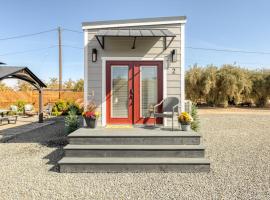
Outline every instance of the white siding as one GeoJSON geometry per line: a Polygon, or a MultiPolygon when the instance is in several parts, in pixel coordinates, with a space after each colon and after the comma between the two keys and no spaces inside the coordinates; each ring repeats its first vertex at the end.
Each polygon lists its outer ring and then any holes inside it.
{"type": "MultiPolygon", "coordinates": [[[[103,50],[96,39],[95,35],[98,30],[88,30],[88,85],[88,99],[93,98],[99,107],[99,111],[101,111],[102,99],[102,83],[102,73],[102,57],[140,57],[147,58],[151,59],[164,58],[170,54],[173,49],[177,49],[177,62],[171,63],[170,62],[167,71],[167,96],[176,96],[180,99],[180,78],[181,68],[180,64],[181,52],[180,48],[181,44],[181,32],[180,24],[173,24],[169,25],[161,25],[137,27],[138,28],[165,28],[176,34],[176,36],[173,41],[168,48],[164,52],[163,47],[163,38],[137,38],[136,43],[136,49],[131,49],[133,42],[133,38],[123,37],[105,37],[105,49],[103,50]],[[98,59],[96,63],[91,62],[91,54],[94,47],[98,50],[98,59]],[[91,95],[94,94],[94,97],[91,95]]],[[[168,38],[167,43],[169,42],[170,38],[168,38]]]]}

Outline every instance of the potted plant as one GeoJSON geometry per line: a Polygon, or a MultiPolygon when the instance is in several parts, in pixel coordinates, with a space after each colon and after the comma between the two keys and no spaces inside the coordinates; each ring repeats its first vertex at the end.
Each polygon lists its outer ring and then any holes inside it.
{"type": "Polygon", "coordinates": [[[193,118],[192,117],[189,113],[185,112],[183,112],[179,115],[178,120],[179,122],[182,130],[185,131],[190,131],[191,127],[191,122],[193,122],[193,118]]]}
{"type": "Polygon", "coordinates": [[[97,106],[96,105],[94,102],[90,102],[87,107],[86,111],[82,113],[83,118],[84,117],[86,124],[88,128],[95,128],[96,126],[97,120],[100,114],[98,114],[100,113],[95,111],[97,106]]]}

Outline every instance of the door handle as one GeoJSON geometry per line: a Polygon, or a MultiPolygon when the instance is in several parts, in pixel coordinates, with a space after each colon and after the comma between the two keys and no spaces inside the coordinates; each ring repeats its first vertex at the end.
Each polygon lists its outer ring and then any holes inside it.
{"type": "Polygon", "coordinates": [[[130,95],[130,99],[132,99],[134,94],[134,93],[133,89],[130,89],[129,91],[130,95]]]}

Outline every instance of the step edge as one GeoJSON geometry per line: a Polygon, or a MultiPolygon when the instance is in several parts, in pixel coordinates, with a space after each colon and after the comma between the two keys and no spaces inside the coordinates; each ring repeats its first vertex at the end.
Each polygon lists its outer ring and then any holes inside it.
{"type": "Polygon", "coordinates": [[[79,145],[68,144],[62,149],[67,150],[204,150],[207,148],[203,145],[83,145],[77,144],[79,145]],[[147,146],[150,146],[150,148],[145,147],[147,146]]]}
{"type": "Polygon", "coordinates": [[[92,135],[83,134],[79,135],[69,135],[66,137],[71,138],[171,138],[192,137],[196,137],[200,138],[203,136],[199,135],[195,135],[191,134],[185,135],[92,135]]]}
{"type": "Polygon", "coordinates": [[[136,165],[142,164],[149,165],[162,165],[160,164],[169,165],[210,165],[210,161],[209,160],[205,158],[195,159],[186,158],[178,159],[172,158],[174,162],[168,162],[168,157],[167,160],[161,159],[163,158],[154,159],[150,157],[147,157],[147,161],[145,162],[139,161],[143,159],[129,158],[121,158],[120,161],[122,162],[116,161],[119,159],[115,158],[114,157],[113,162],[108,161],[108,159],[104,158],[103,159],[79,158],[79,163],[77,156],[74,160],[74,157],[65,157],[58,161],[59,166],[60,165],[66,165],[64,164],[71,165],[85,165],[90,164],[101,165],[105,164],[112,165],[131,165],[129,164],[136,165]],[[92,160],[99,160],[99,162],[95,161],[92,160]],[[160,161],[164,160],[163,162],[160,161]],[[152,162],[149,161],[153,160],[152,161],[152,162]]]}

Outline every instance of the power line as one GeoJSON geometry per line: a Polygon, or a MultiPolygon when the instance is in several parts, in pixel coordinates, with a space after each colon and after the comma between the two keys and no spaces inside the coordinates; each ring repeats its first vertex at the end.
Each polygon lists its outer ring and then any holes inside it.
{"type": "Polygon", "coordinates": [[[53,48],[59,46],[57,45],[53,45],[48,47],[42,48],[34,49],[23,51],[13,52],[2,54],[0,54],[0,56],[6,56],[11,55],[22,54],[30,52],[34,52],[48,49],[53,48]]]}
{"type": "MultiPolygon", "coordinates": [[[[52,48],[59,46],[60,45],[53,45],[48,47],[42,48],[33,49],[22,51],[15,52],[3,53],[5,54],[0,54],[0,56],[6,56],[10,55],[23,54],[25,53],[39,51],[44,50],[52,48]]],[[[83,50],[85,48],[79,47],[68,45],[62,45],[60,46],[67,47],[77,49],[83,50]]]]}
{"type": "Polygon", "coordinates": [[[270,52],[256,51],[248,51],[240,50],[224,49],[219,49],[209,48],[195,47],[191,47],[189,46],[185,48],[190,49],[197,50],[210,51],[223,52],[238,53],[254,54],[269,55],[270,55],[270,52]]]}
{"type": "MultiPolygon", "coordinates": [[[[199,63],[212,64],[219,63],[217,62],[213,62],[209,59],[210,60],[202,59],[186,58],[186,61],[190,64],[199,63]]],[[[240,61],[234,60],[233,60],[226,62],[226,61],[223,63],[235,63],[237,66],[237,64],[250,65],[269,65],[270,67],[270,63],[264,63],[250,62],[240,61]]]]}
{"type": "Polygon", "coordinates": [[[54,31],[58,30],[56,29],[51,29],[49,30],[43,31],[29,34],[19,35],[11,37],[4,38],[0,38],[0,41],[9,40],[13,39],[17,39],[27,37],[29,37],[42,34],[54,31]]]}
{"type": "Polygon", "coordinates": [[[217,62],[208,61],[200,59],[191,59],[187,58],[186,61],[187,61],[186,64],[188,65],[192,65],[196,64],[204,66],[209,65],[217,65],[217,66],[225,64],[230,64],[238,66],[251,67],[269,67],[270,65],[270,63],[261,63],[251,62],[239,61],[235,60],[233,61],[217,62]]]}
{"type": "Polygon", "coordinates": [[[79,47],[68,45],[62,45],[63,47],[67,47],[77,49],[81,49],[81,50],[85,48],[79,47]]]}

